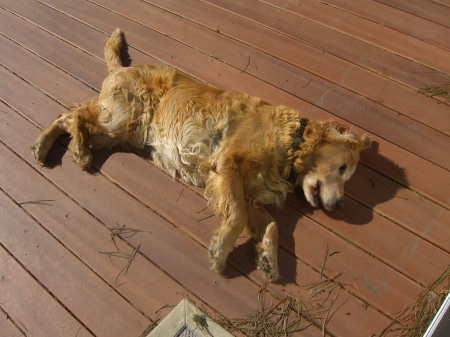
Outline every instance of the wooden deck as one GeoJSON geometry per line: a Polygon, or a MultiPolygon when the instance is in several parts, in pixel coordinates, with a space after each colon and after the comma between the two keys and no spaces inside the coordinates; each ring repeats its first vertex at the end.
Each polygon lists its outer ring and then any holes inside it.
{"type": "Polygon", "coordinates": [[[282,282],[268,285],[267,306],[290,293],[308,304],[319,298],[329,310],[313,320],[313,324],[296,336],[322,336],[324,330],[332,337],[365,337],[378,335],[404,307],[414,302],[422,286],[437,278],[450,263],[450,105],[445,97],[430,98],[416,92],[422,87],[450,83],[450,2],[446,0],[307,0],[297,1],[183,0],[0,0],[0,332],[4,336],[138,336],[153,322],[165,317],[182,298],[189,298],[211,311],[232,319],[255,313],[260,306],[257,295],[265,279],[255,270],[253,242],[243,234],[230,256],[225,278],[210,271],[206,252],[212,232],[219,224],[218,217],[210,217],[201,190],[184,185],[153,166],[152,162],[122,149],[95,152],[92,172],[82,172],[67,153],[68,137],[62,137],[48,156],[48,168],[37,167],[29,149],[43,128],[71,105],[95,98],[106,74],[102,51],[109,34],[118,26],[126,33],[128,64],[165,63],[218,87],[237,90],[298,109],[305,117],[342,119],[357,131],[369,133],[375,144],[365,153],[354,176],[347,184],[344,210],[333,213],[310,209],[299,191],[289,197],[282,210],[272,210],[281,230],[279,256],[282,282]],[[326,280],[335,286],[315,295],[306,285],[326,280]],[[115,237],[116,247],[110,238],[114,229],[123,226],[144,231],[115,237]],[[128,259],[103,253],[119,250],[135,257],[125,274],[128,259]]]}

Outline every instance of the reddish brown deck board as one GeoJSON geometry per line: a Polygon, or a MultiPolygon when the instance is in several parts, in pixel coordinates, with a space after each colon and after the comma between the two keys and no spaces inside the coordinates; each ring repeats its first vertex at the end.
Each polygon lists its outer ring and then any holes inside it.
{"type": "Polygon", "coordinates": [[[322,2],[360,16],[385,26],[443,48],[450,50],[450,41],[448,38],[449,31],[443,26],[411,14],[372,0],[361,0],[357,2],[346,0],[323,0],[322,2]]]}
{"type": "MultiPolygon", "coordinates": [[[[139,176],[135,174],[137,173],[135,172],[127,172],[129,173],[120,176],[127,177],[126,179],[126,180],[130,179],[128,177],[139,176]]],[[[172,197],[172,204],[175,199],[176,197],[175,193],[172,197]]],[[[150,183],[146,191],[151,190],[151,185],[150,183]]],[[[202,241],[204,241],[204,244],[207,244],[208,237],[207,239],[202,241]]],[[[200,208],[203,206],[199,205],[197,207],[198,209],[202,209],[200,208]]],[[[137,164],[135,164],[131,166],[136,168],[137,164]]],[[[107,162],[107,164],[111,162],[110,158],[107,162]]],[[[209,228],[209,232],[211,232],[213,228],[209,228]]],[[[179,203],[179,207],[182,207],[181,203],[180,205],[179,203]]],[[[176,191],[175,191],[176,194],[180,192],[176,191]]],[[[148,176],[152,176],[155,174],[152,174],[148,176]]],[[[188,208],[191,209],[192,209],[192,207],[188,208]]],[[[158,194],[159,196],[162,194],[158,194]]],[[[404,285],[403,287],[400,288],[404,288],[404,285]]],[[[163,203],[164,204],[166,201],[163,203]]],[[[169,197],[168,199],[170,199],[169,197]]],[[[119,166],[120,168],[120,165],[119,166]]],[[[102,168],[103,170],[103,167],[102,168]]],[[[194,222],[195,224],[195,221],[194,222]]],[[[209,235],[208,236],[209,238],[209,235]]]]}
{"type": "Polygon", "coordinates": [[[347,35],[291,13],[269,6],[249,6],[252,2],[233,3],[226,0],[210,0],[209,2],[221,8],[281,32],[286,32],[289,36],[316,47],[325,53],[329,53],[371,70],[383,76],[388,76],[413,87],[421,87],[425,84],[438,82],[436,76],[443,77],[434,71],[423,71],[426,67],[399,56],[347,35]]]}
{"type": "MultiPolygon", "coordinates": [[[[450,235],[448,223],[450,223],[450,211],[446,208],[439,205],[423,197],[419,194],[411,190],[406,189],[381,175],[374,172],[361,165],[358,169],[358,171],[346,185],[346,193],[348,196],[373,210],[378,214],[391,220],[444,250],[448,253],[450,252],[450,247],[447,240],[450,235]],[[414,213],[414,221],[411,221],[411,213],[414,213]]],[[[367,223],[367,217],[354,217],[352,213],[345,210],[341,220],[360,225],[367,223]]]]}
{"type": "Polygon", "coordinates": [[[35,56],[30,52],[21,48],[15,43],[1,35],[0,42],[2,45],[2,55],[0,61],[3,65],[13,72],[22,76],[28,81],[32,83],[37,83],[41,78],[40,88],[50,95],[56,91],[53,87],[57,87],[58,96],[52,96],[53,99],[67,106],[71,106],[74,102],[71,98],[77,99],[80,103],[91,99],[98,93],[81,82],[72,80],[69,76],[60,75],[59,73],[54,71],[55,67],[43,60],[35,56]],[[27,65],[27,70],[25,73],[23,65],[27,65]],[[69,87],[68,81],[72,82],[69,87]],[[75,92],[76,95],[70,94],[75,92]]]}
{"type": "MultiPolygon", "coordinates": [[[[104,67],[103,52],[97,47],[104,44],[105,39],[108,35],[98,31],[39,2],[15,1],[6,0],[1,3],[10,11],[10,15],[2,14],[1,26],[5,31],[8,26],[15,28],[7,30],[7,36],[30,49],[34,52],[75,76],[83,73],[83,82],[99,89],[104,78],[97,76],[98,72],[88,70],[96,68],[96,62],[88,54],[98,58],[98,68],[104,67]],[[51,51],[64,45],[64,41],[68,41],[71,45],[76,45],[79,49],[72,50],[67,56],[61,53],[56,54],[51,51]],[[34,24],[55,35],[49,35],[35,29],[34,24]],[[59,24],[64,21],[64,25],[59,24]]],[[[132,64],[157,63],[159,62],[149,56],[138,52],[133,52],[132,64]]]]}
{"type": "Polygon", "coordinates": [[[3,334],[4,332],[7,336],[16,337],[21,337],[25,336],[21,330],[16,326],[12,323],[11,319],[7,314],[2,311],[0,315],[0,329],[1,327],[3,334]]]}
{"type": "MultiPolygon", "coordinates": [[[[3,336],[23,336],[22,333],[34,336],[51,336],[66,335],[93,336],[80,322],[48,293],[41,285],[0,245],[0,254],[2,282],[0,289],[0,295],[2,299],[2,309],[7,312],[8,318],[1,315],[5,320],[0,321],[0,325],[3,336]]],[[[11,210],[17,207],[2,193],[0,193],[0,211],[3,221],[8,220],[12,222],[14,221],[7,216],[15,211],[11,210]]]]}
{"type": "MultiPolygon", "coordinates": [[[[2,234],[0,244],[5,248],[14,240],[24,246],[9,252],[32,274],[34,282],[41,282],[41,293],[56,295],[56,303],[80,324],[88,326],[95,335],[103,335],[95,324],[77,314],[80,309],[74,300],[62,299],[53,280],[43,274],[50,261],[62,261],[65,256],[83,266],[80,278],[99,279],[109,289],[115,288],[116,276],[124,264],[97,252],[115,247],[109,242],[110,229],[120,224],[153,231],[117,242],[122,251],[131,251],[141,243],[141,252],[127,274],[118,278],[126,282],[108,293],[126,302],[114,313],[126,317],[136,307],[152,319],[157,319],[157,309],[187,296],[230,318],[254,312],[259,306],[256,294],[264,281],[255,268],[254,244],[243,234],[230,256],[226,279],[209,271],[206,252],[211,233],[220,224],[217,216],[198,222],[209,210],[198,213],[206,204],[201,190],[182,184],[133,153],[101,151],[94,154],[95,175],[84,174],[72,162],[66,148],[69,139],[63,137],[52,151],[48,169],[37,168],[28,149],[39,131],[69,106],[95,96],[106,73],[102,48],[112,30],[120,26],[125,32],[131,64],[166,62],[199,79],[227,89],[241,90],[277,103],[291,105],[314,119],[338,116],[370,133],[376,144],[362,156],[363,163],[347,186],[344,211],[337,213],[327,213],[307,207],[299,190],[289,197],[283,210],[271,210],[281,227],[280,256],[281,283],[267,286],[274,297],[283,298],[288,291],[306,301],[311,296],[303,286],[319,281],[326,245],[339,253],[328,258],[324,274],[328,280],[338,272],[353,298],[336,289],[329,296],[339,295],[326,330],[332,337],[375,336],[386,326],[396,311],[413,302],[422,285],[434,279],[449,264],[450,176],[447,152],[448,139],[432,129],[447,132],[448,106],[443,98],[429,99],[414,92],[424,85],[448,82],[449,75],[427,71],[442,68],[442,62],[417,52],[412,45],[446,54],[446,41],[438,42],[450,29],[432,19],[434,5],[413,14],[374,1],[371,13],[357,11],[343,0],[306,2],[308,11],[294,13],[297,8],[254,1],[248,10],[245,3],[231,1],[141,2],[130,0],[120,3],[107,0],[84,2],[3,0],[0,4],[0,112],[1,168],[0,187],[11,209],[19,212],[18,219],[27,219],[39,238],[53,236],[52,245],[44,246],[47,257],[23,255],[33,253],[26,236],[2,234]],[[61,208],[38,205],[16,205],[26,199],[42,199],[43,191],[49,191],[61,208]],[[404,19],[385,27],[376,27],[385,12],[404,19]],[[395,31],[397,45],[393,43],[376,32],[395,31]],[[370,119],[366,120],[354,112],[362,109],[370,119]],[[350,23],[367,28],[360,33],[350,23]],[[25,177],[35,177],[33,187],[25,177]],[[35,273],[37,263],[45,269],[35,273]],[[427,36],[425,29],[436,30],[427,36]],[[416,143],[426,138],[427,145],[416,143]],[[404,169],[408,182],[400,174],[404,169]]],[[[322,320],[316,320],[314,325],[298,335],[320,336],[322,320]]],[[[7,321],[9,327],[20,334],[19,326],[7,321]]],[[[79,286],[76,293],[86,297],[85,289],[79,286]]],[[[162,313],[163,318],[171,309],[167,308],[162,313]]]]}
{"type": "Polygon", "coordinates": [[[448,0],[433,0],[433,2],[435,2],[448,6],[450,6],[450,1],[448,0]]]}
{"type": "MultiPolygon", "coordinates": [[[[412,110],[408,106],[411,102],[401,104],[399,100],[407,97],[420,105],[417,94],[413,96],[413,92],[393,81],[358,67],[351,63],[294,39],[290,37],[231,14],[208,5],[195,2],[184,1],[182,6],[175,2],[165,1],[154,1],[152,2],[207,27],[214,31],[218,29],[220,33],[232,37],[285,61],[315,74],[332,82],[342,85],[350,90],[361,94],[393,109],[411,116],[412,110]],[[351,79],[359,78],[359,85],[351,85],[351,79]],[[366,90],[362,87],[371,83],[366,90]],[[393,106],[394,100],[392,96],[398,97],[393,106]],[[264,39],[253,38],[262,35],[264,39]],[[249,30],[253,34],[247,34],[249,30]]],[[[227,48],[224,60],[237,67],[246,62],[245,57],[251,57],[255,63],[258,55],[253,54],[249,56],[245,53],[232,52],[227,48]]],[[[284,75],[285,78],[281,81],[276,82],[272,75],[271,81],[279,87],[295,95],[303,83],[294,83],[289,75],[284,75]]],[[[252,64],[246,71],[261,79],[261,71],[264,67],[257,67],[252,64]]],[[[205,42],[213,39],[197,38],[193,41],[211,48],[211,42],[205,42]]],[[[178,30],[171,28],[166,28],[166,32],[175,37],[179,35],[178,30]]],[[[218,50],[209,52],[222,56],[218,50]]],[[[450,79],[446,76],[442,76],[443,82],[450,79]]],[[[439,107],[442,111],[448,112],[445,107],[439,107]]],[[[237,49],[243,49],[239,44],[237,49]]],[[[164,13],[159,13],[160,17],[164,13]]],[[[219,40],[220,36],[215,37],[219,40]]],[[[437,113],[441,116],[445,115],[437,113]]]]}
{"type": "MultiPolygon", "coordinates": [[[[284,5],[282,10],[288,10],[314,21],[322,25],[332,28],[381,48],[388,50],[393,53],[406,58],[414,52],[416,56],[414,61],[441,72],[446,73],[450,73],[450,67],[443,61],[448,55],[448,51],[442,49],[430,44],[402,34],[388,28],[369,21],[313,0],[306,0],[300,5],[294,4],[284,5]],[[383,39],[384,36],[389,36],[389,39],[383,39]],[[443,59],[437,60],[442,57],[443,59]]],[[[270,0],[269,2],[276,5],[282,2],[279,0],[270,0]]],[[[422,3],[429,3],[427,0],[422,3]]],[[[445,15],[443,12],[439,15],[445,15]]]]}
{"type": "Polygon", "coordinates": [[[418,16],[445,26],[450,28],[450,8],[442,4],[436,2],[425,0],[407,0],[409,1],[401,0],[376,0],[376,1],[393,7],[401,10],[418,16]]]}
{"type": "MultiPolygon", "coordinates": [[[[91,331],[95,334],[104,335],[125,335],[130,333],[136,335],[142,332],[141,326],[148,324],[146,318],[109,287],[68,251],[37,223],[30,218],[17,206],[13,207],[8,206],[2,211],[1,236],[2,245],[24,265],[44,286],[66,306],[70,308],[72,313],[91,331]],[[120,311],[116,310],[119,306],[120,311]]],[[[6,196],[0,195],[5,200],[6,196]]],[[[80,327],[76,326],[71,331],[80,327]]],[[[50,315],[48,319],[52,319],[50,315]]]]}

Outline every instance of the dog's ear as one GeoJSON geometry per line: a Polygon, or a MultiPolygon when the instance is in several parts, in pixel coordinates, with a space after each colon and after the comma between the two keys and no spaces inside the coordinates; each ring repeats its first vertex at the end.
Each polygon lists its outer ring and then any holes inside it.
{"type": "Polygon", "coordinates": [[[349,137],[348,143],[351,148],[359,153],[362,151],[371,147],[371,140],[367,134],[365,134],[361,137],[360,137],[354,133],[351,133],[351,136],[347,136],[349,137]]]}
{"type": "Polygon", "coordinates": [[[367,149],[371,147],[372,142],[370,138],[367,134],[364,134],[361,138],[359,142],[360,146],[360,151],[367,149]]]}
{"type": "Polygon", "coordinates": [[[371,140],[369,136],[365,134],[361,137],[355,133],[351,131],[351,127],[348,127],[336,121],[325,121],[321,124],[323,129],[325,129],[324,138],[330,141],[335,141],[344,142],[348,144],[353,150],[357,150],[360,152],[371,147],[371,140]]]}
{"type": "Polygon", "coordinates": [[[360,151],[370,148],[371,144],[371,140],[369,136],[366,134],[362,134],[364,135],[360,138],[357,134],[352,132],[351,130],[352,129],[340,124],[336,124],[335,128],[342,138],[343,138],[351,144],[353,148],[357,148],[360,151]]]}

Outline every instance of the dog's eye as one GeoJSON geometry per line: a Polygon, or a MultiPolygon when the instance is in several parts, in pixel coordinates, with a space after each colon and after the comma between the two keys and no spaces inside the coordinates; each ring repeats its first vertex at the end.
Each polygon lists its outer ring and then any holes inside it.
{"type": "Polygon", "coordinates": [[[345,165],[344,163],[339,169],[339,174],[342,175],[343,175],[347,167],[346,163],[345,165]]]}

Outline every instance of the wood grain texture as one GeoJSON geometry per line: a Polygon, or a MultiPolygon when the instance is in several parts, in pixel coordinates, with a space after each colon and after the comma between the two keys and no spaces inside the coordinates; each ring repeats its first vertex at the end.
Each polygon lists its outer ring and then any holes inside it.
{"type": "Polygon", "coordinates": [[[376,1],[398,9],[418,16],[428,20],[434,22],[438,23],[447,27],[450,27],[450,8],[438,2],[425,0],[409,0],[407,1],[403,0],[376,0],[376,1]]]}
{"type": "MultiPolygon", "coordinates": [[[[367,19],[405,34],[446,49],[450,50],[450,41],[448,38],[449,30],[441,25],[436,23],[412,14],[398,9],[385,4],[370,0],[361,0],[357,2],[346,0],[323,0],[322,2],[327,4],[363,17],[367,19]]],[[[449,0],[440,0],[434,2],[445,4],[450,5],[449,0]]]]}

